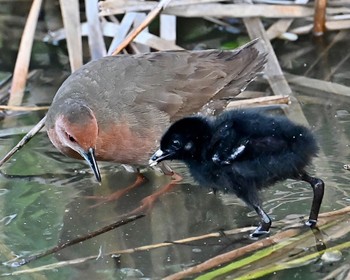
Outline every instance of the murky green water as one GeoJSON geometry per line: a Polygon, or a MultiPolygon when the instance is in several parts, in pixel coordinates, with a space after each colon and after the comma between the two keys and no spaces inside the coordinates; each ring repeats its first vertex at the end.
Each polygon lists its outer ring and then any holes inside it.
{"type": "MultiPolygon", "coordinates": [[[[95,206],[97,201],[87,197],[106,195],[126,187],[134,182],[136,175],[125,171],[117,164],[105,164],[101,169],[104,184],[98,186],[86,163],[67,158],[55,150],[44,133],[40,133],[19,152],[1,169],[0,184],[0,261],[4,262],[18,255],[30,255],[91,232],[116,221],[124,214],[138,207],[142,199],[167,183],[169,179],[150,170],[143,172],[149,181],[116,201],[95,206]]],[[[117,254],[119,250],[148,245],[237,228],[257,225],[258,220],[255,214],[233,196],[219,194],[214,195],[194,184],[184,183],[160,198],[146,217],[92,239],[73,246],[19,268],[0,267],[0,274],[16,272],[62,261],[74,260],[91,256],[96,256],[77,265],[72,264],[36,272],[27,272],[17,276],[6,276],[11,279],[158,279],[204,261],[219,254],[254,242],[247,238],[249,231],[242,234],[225,236],[146,250],[134,253],[117,254]],[[117,252],[114,256],[102,256],[111,252],[117,252]]],[[[350,124],[349,99],[337,97],[329,93],[294,87],[298,99],[302,104],[303,110],[321,146],[321,152],[309,172],[321,178],[326,182],[326,191],[321,212],[328,212],[350,205],[349,171],[343,170],[343,164],[350,163],[349,148],[350,124]]],[[[301,222],[300,217],[308,215],[311,203],[312,189],[306,184],[287,180],[263,192],[264,208],[273,220],[284,222],[274,224],[272,234],[276,233],[289,222],[301,222]]],[[[343,249],[341,260],[328,263],[319,258],[264,276],[265,279],[321,279],[336,269],[346,265],[349,261],[349,249],[343,249]]],[[[5,154],[23,135],[4,135],[7,127],[20,127],[36,123],[43,114],[37,113],[13,115],[1,123],[0,154],[5,154]]],[[[350,241],[350,236],[345,229],[349,226],[347,222],[342,223],[344,233],[323,230],[324,235],[332,234],[333,240],[325,242],[327,247],[350,241]]],[[[227,279],[234,279],[264,264],[259,263],[228,274],[227,279]]],[[[301,74],[303,57],[290,60],[295,66],[295,73],[301,74]]],[[[316,251],[314,242],[298,247],[300,251],[307,250],[316,251]]],[[[27,98],[27,103],[40,91],[33,87],[27,98]]],[[[45,86],[48,98],[52,98],[55,89],[45,86]]],[[[346,84],[347,79],[337,81],[346,84]]],[[[285,49],[293,54],[293,49],[285,49]]],[[[310,52],[315,56],[320,53],[310,52]]]]}
{"type": "MultiPolygon", "coordinates": [[[[102,187],[97,184],[85,163],[67,158],[58,153],[50,143],[45,133],[41,133],[19,152],[2,170],[4,174],[0,179],[1,219],[1,261],[6,261],[15,255],[30,254],[50,248],[60,242],[70,240],[114,222],[123,214],[135,209],[142,199],[167,182],[167,178],[155,175],[152,170],[144,173],[150,181],[132,191],[117,201],[93,207],[97,201],[86,198],[91,195],[106,195],[130,185],[136,178],[134,174],[125,171],[116,165],[106,165],[102,168],[103,180],[102,187]]],[[[26,268],[97,255],[124,249],[159,243],[165,241],[173,241],[188,237],[258,224],[257,217],[235,197],[227,195],[214,195],[195,185],[183,184],[161,198],[147,216],[130,224],[74,246],[64,249],[60,253],[37,260],[24,267],[14,269],[1,266],[1,273],[18,271],[26,268]]],[[[87,261],[79,265],[71,265],[42,272],[32,273],[11,277],[21,279],[36,279],[40,276],[49,279],[83,279],[119,279],[146,278],[158,279],[221,253],[254,242],[246,238],[247,234],[243,235],[208,239],[184,245],[176,245],[129,254],[123,254],[119,257],[112,258],[108,256],[87,261]]],[[[322,147],[322,152],[310,171],[326,181],[326,193],[322,207],[322,212],[328,212],[350,204],[349,195],[348,172],[342,168],[343,164],[349,162],[348,141],[350,116],[337,117],[337,111],[347,109],[348,104],[331,100],[331,104],[306,104],[302,107],[322,147]]],[[[291,181],[287,181],[271,188],[263,193],[265,200],[264,207],[274,220],[299,217],[307,215],[310,209],[312,190],[307,184],[291,181]]],[[[322,265],[317,262],[273,274],[266,278],[291,279],[316,279],[339,266],[346,263],[349,251],[344,249],[342,261],[330,265],[322,265]]],[[[2,138],[2,154],[19,140],[18,136],[2,138]]],[[[346,236],[335,243],[349,240],[350,234],[346,236]]],[[[273,228],[272,233],[276,233],[281,226],[273,228]]],[[[22,116],[17,120],[20,124],[22,119],[28,116],[22,116]]]]}

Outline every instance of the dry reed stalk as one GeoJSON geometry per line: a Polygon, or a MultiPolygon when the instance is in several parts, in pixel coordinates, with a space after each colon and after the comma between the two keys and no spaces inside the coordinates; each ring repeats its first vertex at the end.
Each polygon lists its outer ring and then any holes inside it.
{"type": "MultiPolygon", "coordinates": [[[[122,21],[117,25],[115,31],[116,29],[115,34],[111,43],[108,50],[108,55],[112,55],[113,51],[117,48],[118,45],[120,45],[127,35],[132,26],[133,23],[136,16],[136,13],[126,13],[123,17],[122,21]]],[[[118,23],[113,23],[116,24],[118,23]]]]}
{"type": "Polygon", "coordinates": [[[306,77],[304,76],[300,76],[287,73],[285,73],[285,76],[290,84],[293,84],[307,88],[310,88],[319,91],[326,92],[329,94],[333,94],[346,97],[350,97],[350,87],[345,86],[337,83],[311,78],[306,77]]]}
{"type": "MultiPolygon", "coordinates": [[[[249,4],[227,4],[209,3],[207,4],[192,4],[175,5],[169,4],[164,10],[164,14],[174,15],[184,17],[206,17],[204,16],[213,17],[227,17],[242,18],[255,17],[278,18],[299,18],[312,17],[314,14],[314,8],[297,5],[279,5],[257,4],[255,5],[253,10],[249,4]]],[[[101,6],[100,16],[105,16],[115,14],[122,14],[125,12],[138,11],[142,8],[127,9],[123,7],[119,9],[111,9],[101,6]]],[[[338,14],[338,10],[330,9],[327,11],[331,14],[338,14]]]]}
{"type": "Polygon", "coordinates": [[[319,36],[324,34],[325,30],[326,9],[327,4],[327,0],[316,0],[315,2],[314,21],[313,33],[315,36],[319,36]]]}
{"type": "Polygon", "coordinates": [[[192,275],[200,273],[208,270],[212,268],[218,267],[218,266],[243,256],[248,253],[254,251],[276,244],[285,239],[290,238],[297,235],[301,231],[297,229],[290,229],[285,231],[284,231],[277,234],[268,238],[263,239],[250,244],[212,258],[200,264],[163,278],[165,280],[172,280],[183,279],[192,275]]]}
{"type": "Polygon", "coordinates": [[[106,48],[102,31],[101,23],[98,14],[98,0],[85,0],[86,15],[88,23],[88,42],[92,61],[93,60],[98,59],[104,57],[106,54],[106,48]]]}
{"type": "MultiPolygon", "coordinates": [[[[300,105],[297,100],[294,96],[292,91],[284,76],[279,63],[276,55],[262,23],[260,18],[254,17],[256,18],[248,18],[242,19],[247,29],[250,38],[262,38],[263,42],[265,43],[265,47],[268,54],[267,58],[267,62],[265,70],[265,74],[271,88],[274,94],[277,95],[281,94],[284,95],[290,95],[291,105],[286,112],[289,118],[294,121],[308,126],[308,121],[304,115],[300,105]]],[[[254,10],[256,5],[254,5],[254,10]]]]}
{"type": "MultiPolygon", "coordinates": [[[[240,257],[252,252],[272,245],[277,244],[284,240],[291,238],[297,235],[301,231],[297,229],[289,229],[278,233],[265,239],[259,240],[251,244],[247,245],[226,253],[216,256],[202,263],[179,272],[168,276],[162,279],[167,280],[172,280],[183,279],[219,266],[234,260],[240,257]]],[[[318,226],[326,225],[328,223],[334,222],[335,216],[345,215],[350,212],[350,206],[339,210],[322,214],[319,217],[318,226]]]]}
{"type": "Polygon", "coordinates": [[[46,116],[45,116],[22,138],[20,142],[18,142],[16,146],[9,151],[0,161],[0,167],[6,162],[21,148],[28,142],[32,139],[32,137],[40,131],[44,125],[45,124],[46,116]]]}
{"type": "Polygon", "coordinates": [[[30,60],[32,47],[34,39],[34,35],[41,6],[43,0],[34,0],[31,7],[23,32],[14,71],[13,80],[10,91],[10,97],[7,105],[13,106],[17,106],[21,105],[28,74],[30,60]]]}
{"type": "Polygon", "coordinates": [[[279,19],[281,20],[277,20],[276,22],[272,24],[266,32],[269,39],[270,40],[282,36],[289,28],[293,22],[293,19],[279,19]]]}
{"type": "Polygon", "coordinates": [[[289,105],[291,102],[289,96],[280,95],[276,95],[274,96],[268,96],[264,97],[252,98],[242,100],[238,100],[230,102],[227,106],[226,109],[228,109],[240,107],[257,106],[262,105],[270,105],[281,104],[289,105]]]}
{"type": "Polygon", "coordinates": [[[161,38],[170,42],[174,44],[176,44],[176,16],[168,15],[161,15],[160,18],[160,36],[161,38]]]}
{"type": "MultiPolygon", "coordinates": [[[[156,8],[159,2],[155,1],[133,0],[107,0],[103,1],[99,2],[100,11],[101,9],[100,15],[123,14],[131,12],[139,12],[150,11],[156,8]]],[[[178,6],[196,4],[210,3],[215,2],[220,2],[220,0],[174,0],[168,5],[169,7],[178,6]]]]}
{"type": "Polygon", "coordinates": [[[82,66],[83,62],[82,57],[82,48],[81,31],[79,9],[79,0],[60,0],[60,5],[66,34],[68,51],[71,70],[73,72],[82,66]]]}
{"type": "Polygon", "coordinates": [[[0,110],[17,111],[37,111],[48,110],[49,108],[49,106],[18,106],[0,105],[0,110]]]}
{"type": "MultiPolygon", "coordinates": [[[[130,48],[131,48],[131,52],[135,54],[146,53],[150,52],[150,48],[148,45],[144,44],[140,44],[135,41],[136,36],[129,44],[130,48]]],[[[133,26],[137,28],[138,26],[142,25],[145,19],[146,19],[146,15],[145,13],[137,12],[133,24],[133,26]]],[[[150,34],[149,31],[149,27],[147,26],[139,33],[142,34],[150,34]]],[[[123,49],[124,51],[126,50],[124,49],[123,49]]]]}
{"type": "Polygon", "coordinates": [[[117,48],[112,54],[112,55],[116,55],[117,54],[133,41],[133,39],[145,29],[153,20],[166,6],[171,0],[161,0],[154,10],[151,11],[147,16],[143,22],[138,27],[131,31],[131,32],[126,38],[117,48]]]}
{"type": "MultiPolygon", "coordinates": [[[[289,229],[276,234],[268,238],[260,240],[248,245],[218,256],[213,258],[216,264],[220,258],[223,263],[230,261],[227,257],[235,259],[241,256],[246,255],[252,252],[270,245],[271,239],[275,242],[293,237],[299,232],[297,228],[295,229],[289,229]]],[[[105,254],[102,256],[110,256],[114,255],[127,254],[161,248],[178,244],[188,244],[191,242],[212,238],[216,238],[222,236],[223,232],[217,232],[191,237],[179,240],[147,245],[139,247],[127,249],[117,250],[105,254]]],[[[60,262],[29,269],[19,270],[7,275],[17,275],[55,269],[69,265],[72,265],[85,262],[100,257],[95,255],[82,258],[60,262]]],[[[350,211],[350,206],[334,211],[320,214],[318,225],[325,226],[335,221],[336,216],[347,215],[350,211]]],[[[235,229],[224,231],[224,235],[226,236],[244,233],[254,229],[254,227],[248,227],[244,228],[235,229]]],[[[168,279],[180,279],[182,278],[174,278],[180,276],[185,272],[187,274],[189,271],[188,270],[168,276],[168,277],[175,277],[168,279]]],[[[201,268],[207,270],[212,264],[210,260],[206,261],[206,265],[201,268]]],[[[194,273],[197,273],[198,267],[194,267],[195,272],[189,272],[188,277],[194,273]]],[[[300,223],[294,225],[290,225],[289,228],[298,226],[300,223]]],[[[77,240],[73,240],[69,242],[74,244],[77,240]]],[[[43,256],[43,253],[39,253],[37,256],[43,256]]],[[[57,250],[52,248],[48,250],[57,250]]],[[[281,223],[280,221],[275,223],[281,223]]]]}
{"type": "Polygon", "coordinates": [[[326,21],[325,25],[327,30],[337,30],[350,29],[350,20],[328,20],[330,21],[326,21]]]}
{"type": "Polygon", "coordinates": [[[17,259],[11,260],[3,264],[12,267],[18,267],[29,263],[33,261],[60,251],[65,248],[82,242],[112,230],[120,227],[141,218],[146,215],[140,214],[142,215],[129,216],[115,222],[111,224],[101,228],[95,231],[89,232],[88,234],[66,242],[58,244],[58,245],[38,254],[32,255],[26,258],[17,259]]]}

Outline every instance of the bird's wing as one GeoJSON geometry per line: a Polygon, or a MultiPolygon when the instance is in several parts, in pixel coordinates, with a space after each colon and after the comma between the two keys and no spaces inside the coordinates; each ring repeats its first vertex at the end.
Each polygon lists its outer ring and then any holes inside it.
{"type": "Polygon", "coordinates": [[[142,104],[148,103],[169,115],[172,121],[199,111],[202,107],[217,96],[224,97],[228,96],[233,97],[239,94],[247,85],[262,69],[265,63],[265,55],[260,53],[255,47],[256,41],[254,41],[234,51],[209,50],[188,52],[186,51],[173,51],[158,53],[141,54],[135,58],[138,60],[139,66],[136,71],[130,72],[133,76],[134,89],[129,87],[131,91],[137,89],[138,94],[135,99],[135,103],[142,104]]]}
{"type": "Polygon", "coordinates": [[[227,165],[231,164],[238,158],[243,155],[246,150],[248,143],[249,145],[249,140],[245,140],[240,142],[240,144],[233,147],[229,145],[229,143],[226,144],[228,145],[219,145],[212,157],[212,161],[217,164],[220,165],[227,165]]]}
{"type": "Polygon", "coordinates": [[[256,139],[251,139],[250,142],[249,148],[253,151],[254,155],[258,156],[259,155],[263,153],[275,153],[280,152],[288,146],[288,144],[286,140],[282,138],[278,137],[270,136],[264,136],[266,137],[254,138],[256,139]]]}
{"type": "Polygon", "coordinates": [[[91,99],[86,103],[98,106],[104,114],[98,118],[103,121],[104,115],[116,115],[134,110],[149,115],[162,113],[164,118],[173,121],[185,116],[198,112],[203,106],[217,95],[227,92],[232,96],[239,94],[241,90],[263,68],[265,61],[265,54],[259,52],[256,47],[257,39],[233,51],[210,50],[198,51],[179,51],[157,52],[132,56],[122,55],[107,57],[88,63],[75,72],[66,80],[57,93],[55,99],[64,99],[68,98],[79,99],[91,99]]]}
{"type": "Polygon", "coordinates": [[[286,140],[272,136],[264,136],[266,137],[240,139],[238,142],[220,141],[213,152],[212,159],[214,163],[221,165],[228,165],[232,163],[237,160],[250,160],[258,157],[262,155],[270,155],[280,153],[288,147],[288,144],[286,140]]]}

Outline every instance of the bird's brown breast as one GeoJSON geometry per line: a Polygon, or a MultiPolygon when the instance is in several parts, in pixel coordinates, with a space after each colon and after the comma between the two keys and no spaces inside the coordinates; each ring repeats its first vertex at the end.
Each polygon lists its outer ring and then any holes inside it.
{"type": "Polygon", "coordinates": [[[137,129],[131,127],[125,122],[111,124],[103,129],[99,130],[95,151],[97,160],[110,161],[126,164],[135,165],[148,165],[148,160],[151,154],[158,146],[158,141],[161,137],[161,133],[158,127],[145,127],[137,129]]]}

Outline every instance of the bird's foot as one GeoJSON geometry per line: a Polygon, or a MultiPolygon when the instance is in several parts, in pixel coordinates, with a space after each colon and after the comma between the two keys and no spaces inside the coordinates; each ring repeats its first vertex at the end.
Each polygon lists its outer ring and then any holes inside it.
{"type": "Polygon", "coordinates": [[[107,196],[86,196],[84,197],[85,199],[99,201],[88,208],[95,208],[106,203],[107,203],[118,200],[119,199],[128,192],[124,190],[120,190],[115,192],[107,196]]]}
{"type": "Polygon", "coordinates": [[[140,206],[128,213],[127,212],[127,216],[131,215],[146,214],[151,211],[151,210],[154,206],[155,203],[158,198],[158,196],[156,195],[150,195],[141,200],[140,206]]]}
{"type": "Polygon", "coordinates": [[[269,234],[270,231],[269,231],[271,224],[272,223],[262,223],[250,234],[250,238],[253,239],[257,239],[262,236],[269,234]]]}
{"type": "Polygon", "coordinates": [[[103,204],[110,202],[115,201],[119,199],[133,189],[143,184],[147,179],[142,174],[138,173],[135,182],[131,185],[121,190],[119,190],[110,194],[106,196],[85,196],[86,199],[90,199],[98,201],[100,201],[89,207],[91,208],[95,208],[103,204]]]}
{"type": "Polygon", "coordinates": [[[141,205],[137,208],[128,213],[128,215],[134,215],[148,212],[153,208],[154,204],[158,199],[160,196],[168,192],[176,186],[178,185],[178,183],[182,181],[182,177],[178,174],[174,172],[172,175],[172,179],[170,183],[164,186],[154,193],[146,197],[141,201],[141,205]]]}
{"type": "Polygon", "coordinates": [[[312,228],[316,227],[317,221],[318,220],[314,220],[310,219],[304,223],[306,224],[304,225],[311,227],[312,228]]]}
{"type": "Polygon", "coordinates": [[[256,240],[261,237],[269,234],[270,232],[271,231],[262,230],[258,228],[248,236],[251,237],[249,238],[256,240]]]}

